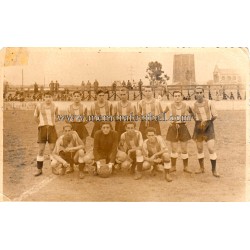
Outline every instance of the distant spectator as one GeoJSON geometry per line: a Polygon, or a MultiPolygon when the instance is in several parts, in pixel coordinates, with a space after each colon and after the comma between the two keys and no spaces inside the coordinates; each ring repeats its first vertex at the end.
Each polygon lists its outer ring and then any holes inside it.
{"type": "Polygon", "coordinates": [[[85,90],[85,85],[84,81],[82,81],[81,86],[81,92],[83,93],[85,90]]]}
{"type": "Polygon", "coordinates": [[[58,93],[59,89],[59,84],[56,80],[55,85],[55,93],[58,93]]]}
{"type": "Polygon", "coordinates": [[[142,87],[143,83],[141,79],[140,80],[138,83],[139,91],[141,92],[142,91],[142,87]]]}
{"type": "Polygon", "coordinates": [[[35,81],[34,88],[34,94],[38,93],[38,85],[35,81]]]}
{"type": "Polygon", "coordinates": [[[51,82],[49,85],[50,91],[53,95],[54,91],[55,85],[53,81],[51,81],[51,82]]]}
{"type": "Polygon", "coordinates": [[[112,85],[112,91],[116,91],[117,84],[115,80],[112,85]]]}
{"type": "Polygon", "coordinates": [[[132,89],[132,85],[130,81],[128,79],[127,85],[127,89],[130,90],[132,89]]]}
{"type": "Polygon", "coordinates": [[[99,86],[99,84],[97,80],[95,80],[93,84],[94,86],[94,92],[97,93],[99,86]]]}

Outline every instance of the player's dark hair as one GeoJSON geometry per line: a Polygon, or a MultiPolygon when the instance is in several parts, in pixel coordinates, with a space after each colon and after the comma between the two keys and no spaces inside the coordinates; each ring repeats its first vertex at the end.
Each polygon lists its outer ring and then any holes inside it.
{"type": "Polygon", "coordinates": [[[71,94],[73,95],[77,93],[80,95],[81,95],[81,92],[78,90],[75,91],[71,94]]]}
{"type": "Polygon", "coordinates": [[[155,135],[156,133],[156,129],[153,127],[148,127],[146,130],[146,134],[148,134],[148,132],[154,132],[155,135]]]}
{"type": "Polygon", "coordinates": [[[136,127],[136,123],[133,121],[126,121],[125,123],[125,127],[127,127],[127,125],[132,124],[134,125],[134,129],[136,127]]]}
{"type": "Polygon", "coordinates": [[[72,125],[69,123],[65,123],[67,124],[63,125],[63,131],[66,127],[70,127],[68,128],[72,129],[72,125]]]}
{"type": "Polygon", "coordinates": [[[103,121],[100,123],[100,127],[101,129],[103,125],[109,125],[111,129],[111,122],[107,121],[103,121]]]}
{"type": "Polygon", "coordinates": [[[182,92],[179,90],[175,90],[174,92],[173,90],[173,95],[174,97],[175,93],[180,93],[182,97],[182,92]]]}

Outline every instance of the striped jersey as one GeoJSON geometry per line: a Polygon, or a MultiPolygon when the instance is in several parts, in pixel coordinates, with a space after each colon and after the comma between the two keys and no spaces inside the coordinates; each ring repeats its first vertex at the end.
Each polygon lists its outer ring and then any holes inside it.
{"type": "Polygon", "coordinates": [[[43,103],[37,104],[36,108],[35,109],[34,116],[38,118],[39,118],[39,122],[38,127],[43,126],[49,125],[50,126],[55,126],[55,123],[56,117],[58,114],[58,107],[56,107],[54,103],[49,104],[51,105],[46,105],[43,101],[43,103]]]}
{"type": "Polygon", "coordinates": [[[167,151],[167,146],[165,142],[161,136],[156,136],[156,141],[153,145],[147,138],[144,142],[143,145],[143,153],[146,157],[150,157],[156,153],[165,150],[167,151]]]}
{"type": "Polygon", "coordinates": [[[133,102],[128,101],[125,106],[121,101],[118,101],[116,105],[113,107],[113,111],[114,115],[123,116],[130,115],[132,113],[134,116],[136,113],[136,111],[135,106],[131,103],[133,102]]]}
{"type": "Polygon", "coordinates": [[[150,102],[149,102],[144,99],[138,102],[139,114],[141,115],[146,115],[151,113],[153,115],[160,115],[162,112],[162,108],[159,101],[153,98],[150,102]]]}
{"type": "MultiPolygon", "coordinates": [[[[75,147],[80,145],[84,145],[82,141],[77,133],[78,132],[72,131],[71,132],[72,136],[72,140],[67,147],[75,147]]],[[[60,151],[63,149],[65,149],[63,142],[64,135],[61,135],[57,140],[55,146],[54,151],[53,149],[53,154],[59,155],[60,151]]]]}
{"type": "Polygon", "coordinates": [[[96,116],[105,115],[111,115],[112,106],[111,102],[107,101],[105,101],[104,104],[103,103],[101,107],[98,103],[99,102],[94,102],[91,106],[91,114],[89,115],[98,115],[96,116]]]}
{"type": "Polygon", "coordinates": [[[82,104],[78,105],[80,106],[76,106],[73,104],[71,104],[68,108],[67,112],[69,116],[73,116],[74,118],[74,122],[81,122],[86,119],[87,113],[87,108],[82,104]],[[81,117],[79,118],[76,117],[81,117]]]}
{"type": "Polygon", "coordinates": [[[121,136],[120,143],[120,147],[125,151],[138,147],[142,147],[143,143],[143,139],[142,135],[140,131],[135,130],[133,134],[131,136],[128,132],[124,132],[121,136]]]}
{"type": "MultiPolygon", "coordinates": [[[[173,121],[177,123],[185,123],[187,121],[187,117],[191,118],[190,112],[191,114],[191,109],[187,104],[182,102],[182,105],[179,107],[176,106],[175,103],[174,103],[169,104],[166,106],[165,113],[169,112],[170,118],[171,119],[172,117],[172,121],[173,121]]],[[[190,118],[189,121],[191,120],[190,118]]]]}
{"type": "Polygon", "coordinates": [[[193,112],[195,116],[195,120],[200,121],[207,121],[213,119],[211,118],[217,116],[217,112],[214,105],[212,101],[207,99],[203,99],[203,101],[204,102],[200,103],[196,101],[193,106],[192,109],[193,112]]]}

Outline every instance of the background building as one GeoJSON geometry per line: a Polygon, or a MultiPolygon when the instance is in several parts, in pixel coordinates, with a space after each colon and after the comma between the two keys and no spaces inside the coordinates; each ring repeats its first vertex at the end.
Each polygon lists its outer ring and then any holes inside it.
{"type": "Polygon", "coordinates": [[[178,55],[174,55],[173,72],[173,84],[189,85],[194,84],[195,84],[195,69],[194,54],[180,54],[178,55]]]}
{"type": "Polygon", "coordinates": [[[226,69],[221,68],[221,70],[216,64],[213,74],[214,83],[217,84],[222,84],[220,83],[227,84],[242,84],[242,78],[239,72],[235,69],[226,69]]]}

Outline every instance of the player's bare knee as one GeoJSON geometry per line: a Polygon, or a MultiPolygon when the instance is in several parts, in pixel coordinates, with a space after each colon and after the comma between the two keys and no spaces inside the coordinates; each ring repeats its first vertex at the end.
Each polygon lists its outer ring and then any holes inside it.
{"type": "Polygon", "coordinates": [[[56,167],[58,165],[58,161],[54,159],[51,161],[51,167],[56,167]]]}
{"type": "Polygon", "coordinates": [[[208,148],[209,154],[214,154],[215,152],[214,148],[208,148]]]}
{"type": "Polygon", "coordinates": [[[163,162],[170,162],[170,158],[168,153],[164,153],[163,152],[162,157],[163,162]]]}
{"type": "Polygon", "coordinates": [[[140,150],[136,150],[136,156],[142,156],[142,151],[140,150]]]}
{"type": "Polygon", "coordinates": [[[94,156],[92,154],[88,154],[83,157],[83,161],[88,165],[92,165],[94,162],[94,156]]]}
{"type": "Polygon", "coordinates": [[[130,167],[131,163],[130,161],[126,160],[125,161],[121,163],[121,168],[126,169],[128,169],[130,167]]]}
{"type": "Polygon", "coordinates": [[[85,155],[85,153],[83,149],[80,149],[78,152],[79,157],[84,157],[85,155]]]}
{"type": "Polygon", "coordinates": [[[144,161],[143,164],[143,170],[147,170],[151,168],[151,164],[147,161],[144,161]]]}
{"type": "Polygon", "coordinates": [[[124,162],[127,158],[127,154],[126,153],[122,151],[118,151],[116,157],[116,162],[119,163],[124,162]]]}
{"type": "Polygon", "coordinates": [[[38,154],[39,156],[43,156],[44,154],[44,149],[39,149],[38,154]]]}

